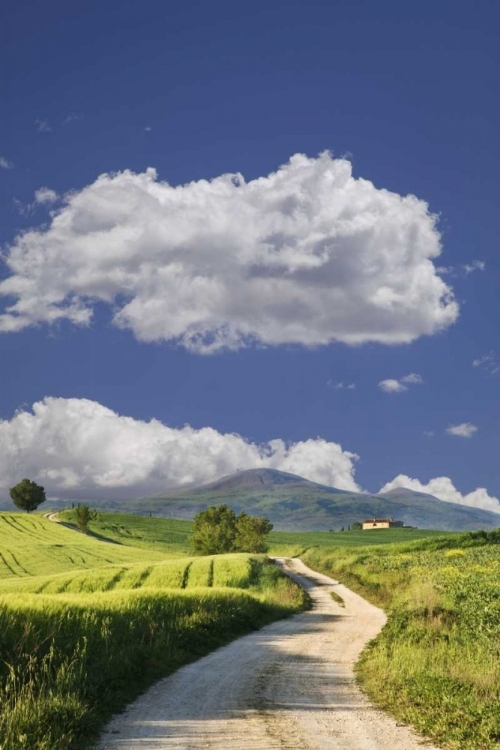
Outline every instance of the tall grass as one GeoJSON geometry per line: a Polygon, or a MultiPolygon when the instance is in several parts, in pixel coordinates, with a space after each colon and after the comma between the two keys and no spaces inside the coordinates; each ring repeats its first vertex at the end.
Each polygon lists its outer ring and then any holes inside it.
{"type": "MultiPolygon", "coordinates": [[[[98,729],[108,717],[155,680],[181,665],[250,630],[304,608],[308,604],[302,591],[268,562],[256,559],[250,564],[248,558],[235,561],[238,566],[252,568],[252,578],[246,577],[247,590],[227,588],[158,589],[150,588],[104,590],[96,593],[79,592],[58,594],[0,594],[0,631],[3,635],[0,647],[0,747],[4,750],[72,750],[89,746],[98,729]]],[[[198,558],[200,578],[206,579],[214,560],[198,558]]],[[[222,572],[228,580],[230,572],[226,561],[222,572]]]]}
{"type": "Polygon", "coordinates": [[[364,652],[358,666],[358,676],[372,699],[447,748],[466,750],[500,749],[500,549],[497,531],[486,535],[468,534],[455,539],[427,540],[412,544],[381,548],[364,548],[356,552],[344,550],[310,550],[302,557],[309,565],[340,579],[389,612],[388,623],[377,638],[364,652]]]}

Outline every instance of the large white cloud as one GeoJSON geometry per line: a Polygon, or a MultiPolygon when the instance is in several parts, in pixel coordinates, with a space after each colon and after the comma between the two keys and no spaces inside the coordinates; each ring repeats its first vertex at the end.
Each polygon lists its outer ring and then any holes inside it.
{"type": "Polygon", "coordinates": [[[192,482],[204,483],[236,471],[260,467],[270,467],[299,474],[314,481],[350,490],[359,490],[354,478],[354,454],[342,450],[340,445],[320,439],[308,440],[289,445],[278,439],[263,445],[252,444],[237,434],[222,434],[209,427],[194,429],[188,426],[179,429],[171,428],[156,420],[146,422],[119,415],[99,403],[83,399],[47,398],[34,404],[32,411],[18,411],[12,419],[0,422],[0,483],[6,496],[9,487],[25,476],[43,485],[50,495],[81,498],[124,498],[151,494],[192,482]]]}
{"type": "Polygon", "coordinates": [[[247,183],[241,174],[229,174],[176,187],[158,181],[154,168],[141,173],[102,174],[92,185],[66,195],[61,208],[52,213],[49,225],[20,234],[5,256],[10,276],[0,283],[0,294],[6,296],[6,307],[0,317],[0,331],[17,331],[30,325],[66,319],[77,325],[88,325],[98,300],[112,306],[114,324],[131,330],[142,341],[173,340],[195,352],[208,353],[225,347],[235,349],[253,342],[263,345],[294,343],[311,346],[337,341],[353,345],[371,341],[396,345],[445,328],[455,321],[459,312],[451,290],[437,273],[433,261],[442,252],[435,218],[424,201],[377,188],[369,181],[352,177],[351,163],[324,153],[316,159],[297,154],[276,172],[247,183]]]}
{"type": "Polygon", "coordinates": [[[400,474],[380,490],[379,494],[381,494],[395,488],[406,488],[433,495],[443,501],[461,504],[500,513],[500,502],[497,498],[490,496],[485,488],[478,488],[472,492],[464,495],[457,490],[449,477],[437,477],[432,479],[426,484],[421,482],[406,475],[400,474]]]}

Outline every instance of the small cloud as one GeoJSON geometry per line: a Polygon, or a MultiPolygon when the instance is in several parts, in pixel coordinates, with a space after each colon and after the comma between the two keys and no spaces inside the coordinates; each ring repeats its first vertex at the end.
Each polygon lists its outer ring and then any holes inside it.
{"type": "Polygon", "coordinates": [[[9,170],[14,168],[14,166],[13,162],[2,156],[0,156],[0,168],[9,170]]]}
{"type": "Polygon", "coordinates": [[[395,379],[386,379],[379,382],[380,389],[387,393],[399,393],[407,390],[407,387],[399,381],[395,379]]]}
{"type": "Polygon", "coordinates": [[[25,217],[29,215],[32,211],[32,204],[25,204],[20,199],[14,198],[12,202],[20,215],[25,217]]]}
{"type": "Polygon", "coordinates": [[[41,120],[37,118],[35,121],[35,125],[37,129],[37,132],[51,132],[52,128],[48,120],[41,120]]]}
{"type": "Polygon", "coordinates": [[[40,187],[34,194],[34,199],[32,203],[25,203],[14,197],[13,202],[20,215],[26,217],[32,214],[38,206],[49,205],[59,200],[59,196],[57,192],[47,187],[40,187]]]}
{"type": "Polygon", "coordinates": [[[144,129],[144,131],[148,132],[152,131],[152,127],[150,126],[145,126],[144,129]]]}
{"type": "Polygon", "coordinates": [[[356,386],[354,382],[347,382],[341,381],[337,382],[332,380],[327,381],[327,386],[335,390],[354,390],[356,386]]]}
{"type": "Polygon", "coordinates": [[[36,191],[34,195],[34,200],[36,204],[48,204],[56,202],[59,198],[58,192],[46,187],[42,187],[36,191]]]}
{"type": "Polygon", "coordinates": [[[484,271],[486,267],[485,262],[477,259],[459,266],[442,266],[436,267],[436,273],[443,275],[449,274],[454,277],[466,276],[475,271],[484,271]]]}
{"type": "Polygon", "coordinates": [[[464,273],[467,275],[477,270],[484,271],[486,266],[485,261],[475,260],[470,263],[462,265],[461,267],[464,273]]]}
{"type": "Polygon", "coordinates": [[[472,367],[478,367],[486,371],[492,375],[498,374],[500,371],[500,364],[497,357],[492,350],[489,353],[472,361],[472,367]]]}
{"type": "Polygon", "coordinates": [[[76,121],[81,120],[83,116],[80,114],[72,112],[70,112],[64,119],[61,124],[63,126],[69,125],[72,122],[76,121]]]}
{"type": "Polygon", "coordinates": [[[447,428],[446,432],[451,435],[466,438],[471,438],[478,430],[477,426],[471,423],[463,423],[456,425],[451,425],[447,428]]]}
{"type": "Polygon", "coordinates": [[[410,384],[423,384],[423,379],[421,375],[416,373],[411,373],[402,377],[400,380],[401,383],[410,384]]]}
{"type": "Polygon", "coordinates": [[[426,437],[430,438],[434,437],[435,433],[434,431],[424,431],[423,433],[426,437]]]}
{"type": "Polygon", "coordinates": [[[380,382],[379,386],[384,392],[391,393],[399,393],[408,390],[408,385],[421,384],[424,382],[422,376],[416,373],[410,373],[398,379],[387,379],[380,382]]]}

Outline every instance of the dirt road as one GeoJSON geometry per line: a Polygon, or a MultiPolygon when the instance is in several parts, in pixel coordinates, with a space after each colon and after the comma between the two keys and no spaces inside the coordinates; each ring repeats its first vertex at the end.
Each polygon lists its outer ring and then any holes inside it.
{"type": "Polygon", "coordinates": [[[384,613],[342,585],[309,569],[299,560],[277,561],[307,589],[314,603],[313,610],[273,624],[231,643],[161,681],[109,723],[97,747],[112,750],[163,750],[168,748],[236,750],[422,750],[422,741],[410,730],[370,705],[355,685],[352,668],[363,646],[378,633],[385,621],[384,613]],[[333,590],[343,598],[345,607],[335,603],[330,595],[333,590]]]}

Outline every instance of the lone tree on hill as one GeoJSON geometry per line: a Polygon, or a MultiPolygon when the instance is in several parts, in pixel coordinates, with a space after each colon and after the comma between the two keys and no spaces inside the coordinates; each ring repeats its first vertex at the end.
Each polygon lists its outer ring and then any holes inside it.
{"type": "Polygon", "coordinates": [[[266,552],[266,536],[273,527],[267,519],[259,517],[252,517],[242,512],[238,517],[232,509],[225,505],[212,506],[198,513],[194,519],[194,529],[191,544],[194,551],[202,555],[221,554],[232,552],[266,552]]]}
{"type": "Polygon", "coordinates": [[[75,510],[75,521],[78,528],[81,532],[86,534],[88,531],[88,525],[92,520],[96,520],[98,515],[97,511],[90,509],[88,505],[78,505],[75,510]]]}
{"type": "Polygon", "coordinates": [[[16,506],[22,510],[28,512],[35,510],[41,503],[45,502],[46,498],[45,491],[43,487],[28,479],[24,478],[16,485],[10,488],[10,496],[16,506]]]}

